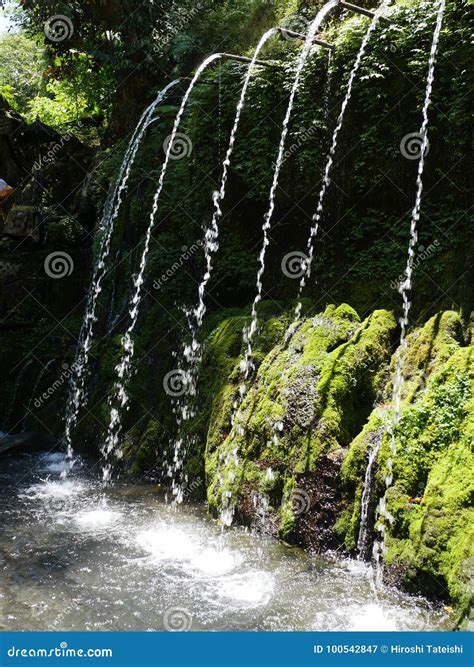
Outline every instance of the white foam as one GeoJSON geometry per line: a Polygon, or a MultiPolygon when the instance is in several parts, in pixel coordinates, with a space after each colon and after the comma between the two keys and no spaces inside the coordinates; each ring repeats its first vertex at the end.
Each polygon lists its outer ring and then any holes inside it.
{"type": "Polygon", "coordinates": [[[176,528],[162,525],[155,528],[150,528],[138,534],[136,540],[137,544],[155,558],[161,560],[171,559],[176,560],[180,560],[188,558],[195,552],[196,546],[183,530],[176,528]]]}
{"type": "Polygon", "coordinates": [[[273,593],[275,585],[274,577],[262,571],[253,571],[245,573],[232,575],[223,579],[219,591],[221,595],[238,602],[243,603],[247,606],[258,606],[268,603],[273,593]]]}
{"type": "Polygon", "coordinates": [[[65,500],[75,496],[85,491],[87,487],[84,483],[77,481],[70,480],[50,481],[48,480],[28,487],[24,492],[19,494],[19,497],[25,498],[46,500],[65,500]]]}
{"type": "Polygon", "coordinates": [[[347,628],[348,631],[395,631],[399,630],[394,619],[388,617],[387,613],[380,604],[370,603],[360,609],[359,613],[352,616],[352,620],[347,628]]]}
{"type": "Polygon", "coordinates": [[[192,560],[191,565],[200,571],[211,576],[221,576],[233,570],[241,562],[241,558],[226,549],[221,549],[207,548],[201,551],[192,560]]]}
{"type": "Polygon", "coordinates": [[[195,536],[191,536],[183,530],[173,527],[163,525],[140,532],[137,536],[136,541],[139,546],[144,549],[156,560],[173,560],[189,571],[196,571],[212,577],[218,577],[224,575],[234,569],[242,560],[240,556],[225,548],[207,547],[202,540],[195,536]]]}
{"type": "Polygon", "coordinates": [[[84,530],[92,530],[104,528],[116,524],[121,516],[119,512],[110,510],[103,508],[98,508],[98,509],[82,512],[74,518],[74,523],[80,528],[84,530]]]}

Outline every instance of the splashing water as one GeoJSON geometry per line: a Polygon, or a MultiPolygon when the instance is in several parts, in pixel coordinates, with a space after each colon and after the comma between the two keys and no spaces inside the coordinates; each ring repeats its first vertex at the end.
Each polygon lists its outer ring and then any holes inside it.
{"type": "Polygon", "coordinates": [[[403,313],[399,321],[401,329],[400,343],[396,359],[392,401],[392,416],[387,428],[390,446],[390,456],[387,462],[388,473],[385,479],[386,489],[378,504],[377,513],[379,519],[378,526],[381,538],[374,543],[373,554],[375,562],[375,580],[378,587],[382,587],[383,577],[383,558],[386,552],[386,536],[387,526],[393,522],[393,518],[386,506],[386,494],[393,481],[393,462],[396,455],[396,432],[401,416],[401,399],[404,382],[404,362],[407,344],[406,339],[411,303],[409,297],[412,287],[412,279],[415,255],[415,250],[418,238],[417,226],[420,216],[425,158],[428,146],[428,112],[431,100],[437,52],[445,8],[445,0],[440,0],[438,5],[436,22],[429,59],[426,89],[422,113],[422,123],[420,131],[421,143],[416,185],[416,198],[411,217],[410,236],[405,276],[399,287],[403,303],[403,313]]]}
{"type": "Polygon", "coordinates": [[[99,227],[101,237],[97,260],[93,272],[91,283],[87,297],[86,310],[79,338],[75,361],[71,368],[71,376],[66,411],[64,439],[69,460],[73,458],[72,439],[72,432],[76,425],[80,408],[85,402],[85,393],[84,388],[95,324],[97,320],[97,309],[98,301],[102,288],[102,282],[106,274],[107,261],[110,251],[111,241],[114,229],[114,222],[118,215],[122,202],[122,196],[127,186],[131,170],[141,143],[156,108],[168,95],[171,90],[178,84],[180,80],[175,80],[165,87],[143,113],[135,129],[122,162],[112,195],[107,197],[99,227]]]}
{"type": "Polygon", "coordinates": [[[56,453],[10,456],[2,461],[0,492],[0,552],[2,559],[0,622],[4,631],[32,630],[37,631],[170,631],[162,616],[166,609],[184,608],[194,631],[250,631],[383,630],[389,622],[395,630],[451,630],[448,617],[422,599],[387,590],[375,596],[363,564],[312,556],[276,541],[238,530],[222,533],[201,507],[169,506],[149,487],[116,483],[104,489],[96,478],[94,461],[82,460],[67,480],[61,482],[57,471],[50,468],[66,461],[56,453]],[[45,468],[49,468],[47,481],[44,477],[45,468]]]}
{"type": "Polygon", "coordinates": [[[322,185],[318,199],[317,210],[313,217],[313,222],[307,244],[308,254],[303,266],[304,272],[299,283],[298,299],[293,322],[288,331],[287,338],[291,337],[301,316],[302,304],[301,298],[304,287],[311,274],[311,269],[314,253],[314,241],[318,234],[326,193],[331,181],[330,175],[334,162],[334,158],[337,147],[339,134],[342,128],[346,110],[351,98],[355,79],[361,66],[362,60],[368,45],[379,23],[382,14],[392,0],[383,0],[374,15],[363,39],[349,78],[345,96],[341,108],[335,129],[333,133],[331,145],[325,168],[322,185]]]}
{"type": "Polygon", "coordinates": [[[122,424],[122,412],[127,406],[129,399],[126,388],[130,373],[131,365],[134,353],[134,343],[132,336],[137,322],[142,296],[142,288],[151,239],[167,169],[171,156],[182,117],[193,89],[203,72],[214,62],[222,57],[222,53],[217,53],[210,56],[200,65],[192,79],[184,96],[176,118],[167,148],[159,180],[158,187],[155,193],[147,231],[137,276],[133,279],[134,287],[134,294],[131,301],[129,326],[121,341],[122,345],[122,357],[120,363],[116,366],[117,379],[114,386],[115,396],[109,398],[110,418],[107,436],[101,451],[105,460],[103,468],[103,481],[108,482],[111,476],[111,465],[108,460],[113,451],[120,457],[118,447],[122,424]],[[117,401],[118,407],[113,404],[117,401]]]}
{"type": "MultiPolygon", "coordinates": [[[[269,234],[276,202],[276,196],[281,168],[283,163],[285,146],[295,99],[297,93],[302,72],[310,52],[315,37],[323,21],[331,10],[338,5],[338,0],[330,0],[323,7],[310,25],[304,46],[298,60],[287,109],[282,128],[278,153],[269,198],[269,207],[262,226],[263,242],[259,257],[259,266],[256,283],[257,293],[253,301],[250,325],[244,329],[243,334],[246,350],[244,358],[241,362],[240,369],[243,379],[238,395],[233,407],[232,426],[237,432],[241,432],[243,427],[238,422],[238,409],[244,399],[246,391],[245,381],[254,369],[254,364],[252,360],[252,342],[258,326],[257,306],[262,297],[263,284],[262,280],[265,269],[266,250],[269,244],[269,234]]],[[[221,514],[221,519],[225,525],[232,525],[234,509],[230,490],[223,499],[224,505],[221,514]]],[[[234,448],[231,457],[227,457],[226,466],[233,458],[235,465],[239,465],[236,448],[234,448]]]]}
{"type": "Polygon", "coordinates": [[[182,422],[194,415],[189,398],[195,395],[198,369],[201,361],[201,348],[198,338],[198,333],[206,313],[205,296],[206,289],[212,274],[213,267],[212,260],[219,247],[219,221],[222,217],[221,203],[225,200],[229,168],[242,113],[244,109],[248,89],[258,56],[268,40],[278,32],[279,28],[272,28],[263,35],[255,51],[247,70],[237,107],[233,125],[226,154],[222,166],[222,172],[220,188],[213,193],[214,211],[211,222],[205,233],[204,242],[204,249],[206,269],[198,289],[199,302],[193,313],[195,322],[190,324],[192,339],[190,344],[185,346],[183,353],[183,358],[187,365],[186,378],[189,389],[184,395],[182,405],[177,404],[178,435],[173,448],[174,452],[173,461],[167,473],[172,479],[172,490],[177,502],[181,502],[183,497],[182,485],[178,481],[184,462],[186,452],[181,431],[182,422]]]}
{"type": "Polygon", "coordinates": [[[36,394],[40,386],[42,380],[51,365],[57,360],[51,358],[47,363],[42,369],[39,374],[36,382],[31,393],[25,414],[23,419],[22,428],[23,432],[26,427],[27,418],[31,413],[31,406],[33,401],[36,397],[36,394]]]}

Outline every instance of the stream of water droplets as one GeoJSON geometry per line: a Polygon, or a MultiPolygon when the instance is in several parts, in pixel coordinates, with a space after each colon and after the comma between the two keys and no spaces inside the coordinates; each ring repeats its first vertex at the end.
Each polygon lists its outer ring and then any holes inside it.
{"type": "Polygon", "coordinates": [[[393,481],[393,462],[396,455],[396,432],[401,416],[401,399],[404,382],[404,363],[406,348],[406,335],[409,322],[409,316],[411,305],[410,296],[415,255],[415,250],[418,238],[417,226],[419,222],[423,189],[423,175],[425,163],[425,158],[428,147],[428,112],[430,107],[436,60],[445,7],[445,0],[440,0],[438,5],[436,21],[429,58],[426,88],[422,114],[422,124],[420,130],[421,143],[416,185],[416,197],[411,216],[410,236],[405,276],[399,287],[403,303],[403,313],[399,321],[401,329],[400,344],[397,353],[393,386],[392,411],[387,430],[389,436],[390,450],[390,456],[387,462],[388,473],[385,479],[386,488],[384,495],[380,498],[377,510],[379,519],[378,528],[381,538],[375,541],[373,551],[376,568],[376,585],[380,588],[382,584],[383,574],[383,560],[386,550],[386,537],[387,525],[393,523],[393,518],[386,506],[386,494],[393,481]]]}
{"type": "Polygon", "coordinates": [[[219,247],[219,222],[223,215],[221,205],[225,198],[230,164],[242,113],[244,109],[249,85],[259,54],[268,40],[278,32],[279,28],[272,28],[262,36],[247,70],[237,107],[233,125],[226,154],[222,166],[222,175],[219,189],[213,193],[213,199],[214,211],[211,222],[205,232],[204,241],[204,249],[206,268],[198,289],[199,303],[190,315],[194,315],[194,322],[190,322],[191,342],[184,346],[182,357],[186,367],[184,372],[187,390],[176,405],[177,427],[177,437],[172,448],[173,454],[173,459],[168,468],[168,475],[172,480],[172,492],[178,502],[182,502],[183,494],[183,484],[179,479],[182,469],[186,452],[186,447],[183,441],[184,437],[181,431],[182,423],[194,415],[192,404],[194,398],[198,372],[201,360],[201,348],[198,337],[198,333],[202,324],[206,312],[205,297],[206,289],[212,274],[213,267],[212,260],[219,247]]]}
{"type": "Polygon", "coordinates": [[[168,166],[170,160],[181,121],[190,96],[197,82],[205,70],[214,62],[223,56],[219,52],[208,57],[201,64],[194,75],[183,98],[182,102],[174,123],[173,129],[168,142],[157,189],[154,196],[152,209],[139,266],[139,270],[133,281],[134,291],[129,312],[130,318],[128,328],[122,338],[122,357],[120,362],[116,367],[117,378],[114,387],[114,395],[109,397],[110,417],[107,435],[101,450],[104,459],[103,478],[106,482],[110,480],[111,466],[109,459],[112,453],[116,453],[120,457],[119,443],[122,426],[122,414],[128,403],[129,399],[127,388],[134,351],[134,342],[132,336],[137,323],[143,291],[144,277],[152,235],[159,206],[160,199],[168,166]]]}
{"type": "Polygon", "coordinates": [[[142,140],[149,125],[152,121],[153,114],[158,105],[165,100],[169,93],[177,84],[180,80],[175,80],[165,87],[143,113],[137,125],[130,141],[119,171],[112,194],[105,202],[102,218],[99,227],[101,235],[100,244],[87,298],[85,315],[80,333],[75,361],[71,368],[71,373],[66,411],[64,439],[69,460],[73,458],[72,433],[77,423],[80,408],[85,403],[85,385],[97,314],[98,299],[102,290],[102,282],[107,272],[107,261],[109,256],[115,221],[118,215],[122,202],[122,196],[126,188],[134,161],[142,140]]]}

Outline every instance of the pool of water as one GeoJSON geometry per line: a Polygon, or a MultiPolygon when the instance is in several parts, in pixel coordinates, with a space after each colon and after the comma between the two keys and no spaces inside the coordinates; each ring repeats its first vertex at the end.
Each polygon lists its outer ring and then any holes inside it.
{"type": "Polygon", "coordinates": [[[367,566],[347,560],[333,561],[308,554],[238,528],[224,530],[207,515],[204,508],[185,505],[174,507],[166,504],[156,487],[117,483],[104,491],[98,481],[99,474],[93,463],[79,462],[64,481],[61,477],[65,464],[63,455],[55,453],[2,457],[0,464],[0,630],[184,630],[203,631],[257,630],[261,631],[332,630],[451,630],[447,616],[424,600],[389,590],[375,593],[367,566]]]}

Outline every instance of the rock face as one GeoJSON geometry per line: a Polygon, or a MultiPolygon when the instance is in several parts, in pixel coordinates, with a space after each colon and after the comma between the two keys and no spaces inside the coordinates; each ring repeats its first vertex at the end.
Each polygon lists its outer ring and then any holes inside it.
{"type": "MultiPolygon", "coordinates": [[[[27,124],[0,95],[0,174],[14,189],[13,193],[0,203],[0,371],[3,380],[0,384],[0,427],[18,430],[25,426],[24,419],[28,404],[36,398],[32,393],[38,379],[49,362],[54,359],[37,390],[41,393],[64,376],[63,364],[73,355],[76,335],[82,315],[84,287],[87,283],[90,240],[87,228],[93,228],[96,214],[85,185],[91,168],[93,152],[70,135],[63,137],[42,123],[27,124]],[[69,267],[63,278],[54,278],[45,269],[47,259],[54,252],[66,258],[69,267]],[[28,363],[28,369],[16,387],[18,376],[28,363]],[[13,401],[8,425],[3,423],[13,401]]],[[[61,417],[65,392],[57,390],[42,410],[41,419],[30,419],[25,427],[57,434],[61,432],[61,417]]]]}
{"type": "MultiPolygon", "coordinates": [[[[446,312],[432,318],[409,336],[401,420],[396,432],[397,453],[394,465],[394,482],[387,495],[387,507],[394,517],[387,543],[387,579],[412,591],[455,600],[462,615],[469,606],[472,594],[468,584],[473,562],[473,515],[472,504],[474,485],[471,473],[474,462],[472,453],[474,376],[473,351],[464,337],[460,318],[455,312],[446,312]]],[[[364,428],[351,444],[343,465],[341,479],[346,508],[338,520],[337,529],[348,551],[354,552],[359,528],[362,483],[369,451],[376,437],[383,437],[378,459],[372,496],[374,501],[383,493],[389,447],[386,426],[389,416],[391,385],[388,381],[384,391],[383,403],[375,408],[364,428]]]]}
{"type": "MultiPolygon", "coordinates": [[[[362,321],[350,305],[328,306],[323,313],[303,321],[289,340],[285,339],[292,314],[268,308],[260,313],[260,332],[255,342],[256,373],[239,408],[235,403],[242,381],[238,367],[243,353],[242,330],[249,318],[235,313],[221,320],[207,336],[198,384],[199,410],[186,426],[190,440],[186,466],[191,494],[201,497],[205,492],[211,512],[218,516],[225,506],[235,508],[234,520],[318,553],[332,551],[357,556],[363,485],[370,453],[377,446],[370,489],[365,556],[369,557],[376,534],[376,506],[385,489],[389,448],[387,426],[391,417],[392,381],[397,352],[396,321],[391,313],[379,309],[362,321]]],[[[388,531],[385,580],[409,591],[453,602],[459,619],[466,614],[472,600],[471,580],[474,554],[472,497],[474,365],[472,348],[459,314],[448,311],[432,317],[424,326],[414,329],[407,338],[401,420],[396,432],[397,453],[394,465],[394,481],[387,494],[387,507],[395,519],[388,531]]],[[[170,440],[170,424],[152,420],[132,434],[124,458],[134,474],[159,476],[170,440]]]]}

